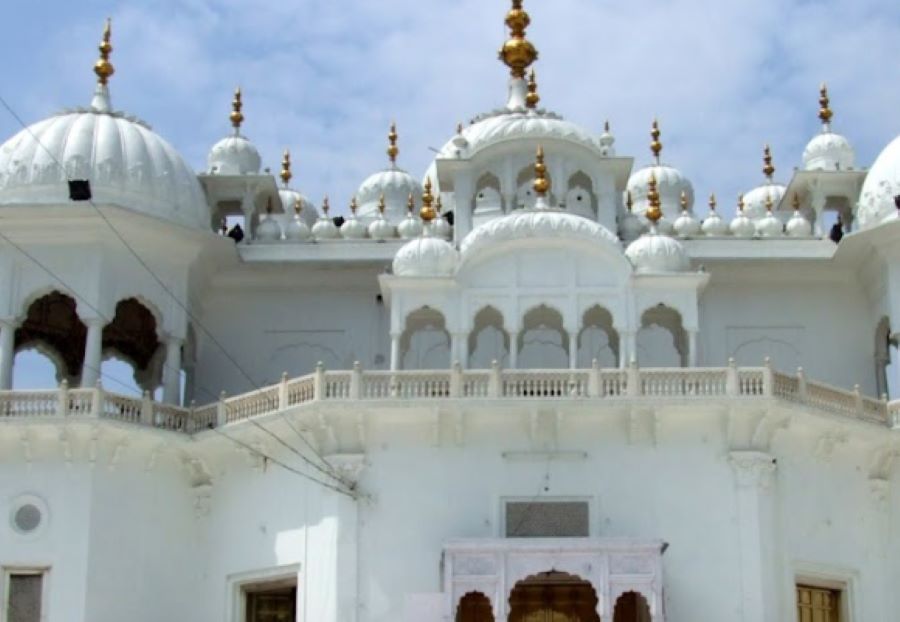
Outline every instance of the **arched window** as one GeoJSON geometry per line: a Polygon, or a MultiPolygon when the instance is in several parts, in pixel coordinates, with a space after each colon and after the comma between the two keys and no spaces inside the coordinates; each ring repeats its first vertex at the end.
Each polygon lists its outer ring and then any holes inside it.
{"type": "Polygon", "coordinates": [[[651,616],[649,606],[646,599],[643,595],[633,591],[629,591],[619,596],[615,604],[613,622],[651,622],[651,616]]]}
{"type": "MultiPolygon", "coordinates": [[[[147,391],[154,392],[161,383],[165,356],[157,332],[157,318],[145,305],[135,298],[128,298],[118,302],[113,320],[103,328],[102,343],[104,358],[116,360],[118,363],[111,363],[110,369],[120,376],[127,373],[124,369],[129,366],[132,370],[132,383],[140,392],[147,391]]],[[[124,382],[117,377],[117,381],[124,382]]]]}
{"type": "Polygon", "coordinates": [[[518,336],[518,354],[517,367],[523,369],[564,369],[569,367],[569,338],[567,333],[564,329],[562,315],[556,310],[545,305],[540,305],[527,312],[523,318],[522,329],[518,336]]]}
{"type": "Polygon", "coordinates": [[[590,582],[583,580],[579,577],[558,571],[550,571],[534,575],[516,583],[509,597],[509,622],[525,622],[553,620],[577,620],[581,622],[601,622],[597,612],[598,597],[596,591],[590,582]]]}
{"type": "Polygon", "coordinates": [[[569,178],[568,189],[565,199],[565,206],[566,210],[572,213],[586,217],[592,220],[596,220],[596,203],[591,189],[592,187],[591,179],[583,172],[580,171],[569,178]]]}
{"type": "Polygon", "coordinates": [[[637,335],[637,360],[642,367],[684,367],[687,363],[687,340],[680,313],[670,307],[661,304],[644,311],[641,320],[641,328],[637,335]]]}
{"type": "Polygon", "coordinates": [[[596,359],[601,367],[618,367],[619,355],[619,335],[613,327],[613,319],[611,313],[603,307],[596,305],[587,310],[584,314],[582,320],[582,328],[578,337],[578,367],[583,368],[591,367],[593,360],[596,359]]]}
{"type": "MultiPolygon", "coordinates": [[[[42,388],[55,387],[61,379],[66,379],[71,386],[77,386],[81,374],[84,357],[87,328],[76,313],[76,301],[71,297],[57,291],[53,291],[36,299],[28,306],[25,319],[15,332],[15,351],[35,350],[53,361],[56,369],[54,381],[42,388]]],[[[14,365],[14,386],[30,386],[34,384],[22,374],[22,370],[16,370],[14,365]]],[[[32,355],[21,360],[36,363],[37,359],[32,355]]],[[[42,377],[42,383],[47,380],[42,377]]]]}
{"type": "Polygon", "coordinates": [[[400,353],[402,364],[401,369],[448,369],[450,365],[450,337],[447,330],[444,316],[437,310],[428,307],[424,307],[407,315],[405,329],[400,339],[400,353]]]}
{"type": "Polygon", "coordinates": [[[507,367],[509,363],[509,357],[510,337],[504,326],[504,321],[501,313],[495,307],[487,306],[479,311],[475,316],[473,324],[473,330],[468,337],[468,348],[469,356],[468,367],[474,369],[483,369],[490,368],[493,361],[497,361],[502,367],[507,367]]]}
{"type": "Polygon", "coordinates": [[[42,390],[57,386],[65,376],[61,371],[61,361],[57,355],[41,344],[33,342],[30,346],[24,348],[17,353],[14,359],[12,388],[19,391],[42,390]]]}
{"type": "MultiPolygon", "coordinates": [[[[533,187],[534,181],[534,165],[529,165],[522,169],[517,176],[517,184],[516,203],[512,209],[530,209],[534,208],[537,198],[533,187]]],[[[548,202],[553,206],[555,203],[555,195],[551,177],[548,171],[547,179],[551,181],[551,190],[547,198],[548,202]]]]}
{"type": "Polygon", "coordinates": [[[477,226],[504,213],[504,209],[503,205],[499,179],[491,173],[486,173],[481,176],[476,184],[473,215],[473,225],[477,226]]]}
{"type": "Polygon", "coordinates": [[[480,592],[468,592],[459,602],[455,618],[455,622],[494,622],[494,618],[491,603],[487,596],[480,592]]]}

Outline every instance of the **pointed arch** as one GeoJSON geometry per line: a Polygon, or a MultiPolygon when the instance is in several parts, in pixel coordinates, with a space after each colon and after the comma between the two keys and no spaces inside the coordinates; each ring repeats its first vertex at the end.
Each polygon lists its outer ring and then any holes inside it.
{"type": "Polygon", "coordinates": [[[581,579],[579,576],[553,570],[530,576],[516,583],[509,596],[509,622],[525,622],[536,619],[555,619],[559,616],[583,622],[601,622],[598,613],[599,596],[591,582],[581,579]]]}
{"type": "Polygon", "coordinates": [[[615,367],[619,364],[620,337],[613,325],[613,317],[610,311],[600,305],[594,305],[585,311],[582,317],[582,327],[578,335],[578,367],[583,368],[591,367],[593,360],[597,360],[601,367],[615,367]]]}
{"type": "Polygon", "coordinates": [[[647,600],[641,593],[633,591],[629,591],[620,595],[616,600],[614,608],[613,622],[652,622],[652,618],[650,608],[647,600]]]}
{"type": "Polygon", "coordinates": [[[563,315],[560,311],[545,304],[541,304],[532,308],[525,313],[522,320],[521,329],[517,337],[517,367],[523,369],[564,369],[569,367],[569,353],[571,345],[568,334],[564,327],[563,315]]]}
{"type": "Polygon", "coordinates": [[[451,351],[450,335],[447,329],[445,316],[439,311],[431,307],[424,306],[407,315],[404,330],[400,338],[400,351],[401,369],[446,369],[450,367],[451,351]]]}
{"type": "Polygon", "coordinates": [[[641,317],[641,327],[637,334],[638,361],[642,367],[683,367],[687,365],[688,351],[687,334],[684,328],[681,313],[675,309],[661,303],[645,310],[641,317]]]}
{"type": "Polygon", "coordinates": [[[14,348],[16,352],[31,348],[36,349],[56,362],[58,377],[77,381],[81,374],[84,357],[87,328],[78,315],[76,302],[74,298],[57,290],[53,290],[33,300],[26,309],[24,322],[16,329],[14,348]]]}
{"type": "Polygon", "coordinates": [[[135,297],[121,299],[116,305],[113,320],[103,327],[102,340],[102,349],[105,359],[117,359],[132,367],[135,384],[143,390],[152,391],[161,383],[162,370],[164,359],[159,336],[158,311],[154,313],[143,301],[135,297]]]}
{"type": "Polygon", "coordinates": [[[509,365],[510,345],[510,335],[505,327],[502,313],[495,306],[487,305],[475,314],[473,322],[473,330],[468,336],[468,346],[469,358],[466,365],[470,368],[490,368],[493,361],[497,361],[503,368],[509,365]]]}
{"type": "Polygon", "coordinates": [[[494,622],[493,608],[490,599],[483,592],[473,591],[465,594],[458,603],[456,611],[455,622],[494,622]]]}
{"type": "Polygon", "coordinates": [[[565,200],[565,206],[568,212],[586,217],[592,220],[596,220],[597,212],[597,199],[593,192],[593,183],[590,177],[582,171],[578,171],[570,176],[567,186],[567,190],[565,200]]]}

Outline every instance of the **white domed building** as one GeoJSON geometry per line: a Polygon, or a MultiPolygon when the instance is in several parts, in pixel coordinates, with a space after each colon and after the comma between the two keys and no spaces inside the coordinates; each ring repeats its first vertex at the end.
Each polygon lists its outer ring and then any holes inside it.
{"type": "MultiPolygon", "coordinates": [[[[215,143],[197,173],[166,139],[111,105],[111,27],[101,40],[93,102],[33,124],[0,144],[0,515],[0,622],[98,622],[180,620],[251,622],[686,622],[696,620],[839,622],[896,619],[893,585],[900,580],[900,535],[891,522],[900,513],[898,357],[900,138],[890,142],[869,170],[857,166],[850,143],[833,134],[827,91],[820,92],[822,131],[797,158],[803,164],[783,187],[774,181],[774,166],[731,221],[717,214],[714,194],[707,215],[693,214],[694,189],[685,174],[660,162],[659,127],[653,127],[652,165],[636,171],[607,126],[595,132],[543,107],[533,66],[539,53],[526,34],[531,20],[522,0],[511,0],[500,58],[509,71],[506,104],[459,126],[422,175],[397,168],[397,129],[389,132],[389,167],[361,184],[345,217],[314,208],[291,182],[290,157],[284,154],[280,184],[242,131],[243,93],[234,93],[230,135],[215,143]],[[819,228],[828,209],[842,216],[828,239],[819,228]]],[[[451,121],[461,111],[433,110],[451,121]]]]}

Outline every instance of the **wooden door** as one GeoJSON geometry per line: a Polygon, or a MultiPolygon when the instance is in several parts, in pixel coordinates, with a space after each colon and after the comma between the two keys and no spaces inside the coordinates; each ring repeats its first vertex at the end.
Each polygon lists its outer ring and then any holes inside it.
{"type": "Polygon", "coordinates": [[[281,589],[256,592],[248,592],[247,597],[247,622],[296,622],[296,600],[297,594],[296,587],[290,587],[281,589]]]}

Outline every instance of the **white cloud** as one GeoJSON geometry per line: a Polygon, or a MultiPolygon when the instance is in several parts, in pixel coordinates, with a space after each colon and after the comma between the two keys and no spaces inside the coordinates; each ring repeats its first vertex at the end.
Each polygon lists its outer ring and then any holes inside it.
{"type": "MultiPolygon", "coordinates": [[[[296,185],[316,200],[327,192],[343,207],[362,178],[385,163],[385,134],[391,118],[401,125],[401,164],[418,174],[431,162],[429,146],[440,147],[458,122],[504,102],[506,73],[495,54],[506,34],[502,21],[508,2],[476,0],[310,0],[288,3],[229,0],[158,0],[124,5],[113,13],[116,74],[111,85],[117,106],[143,117],[180,149],[196,168],[203,169],[207,148],[227,132],[230,92],[237,83],[245,87],[246,132],[262,150],[267,165],[276,168],[284,145],[295,150],[296,185]]],[[[866,166],[900,129],[900,19],[891,0],[742,0],[725,3],[706,0],[559,0],[540,2],[525,2],[534,22],[528,34],[542,52],[538,67],[543,104],[598,132],[605,118],[611,119],[621,155],[635,155],[637,166],[648,162],[649,122],[658,115],[664,131],[664,159],[689,174],[700,196],[716,190],[725,204],[760,181],[762,144],[771,142],[783,181],[800,159],[803,146],[817,129],[817,86],[822,79],[830,83],[838,128],[856,145],[860,163],[866,166]]],[[[55,0],[34,11],[68,11],[63,19],[48,22],[42,15],[23,13],[12,37],[0,37],[0,50],[7,59],[22,56],[21,40],[41,40],[44,45],[5,78],[0,90],[29,123],[60,107],[87,103],[92,87],[91,67],[104,13],[90,3],[73,12],[55,0]]],[[[0,131],[9,136],[16,130],[14,120],[0,116],[0,131]]]]}

